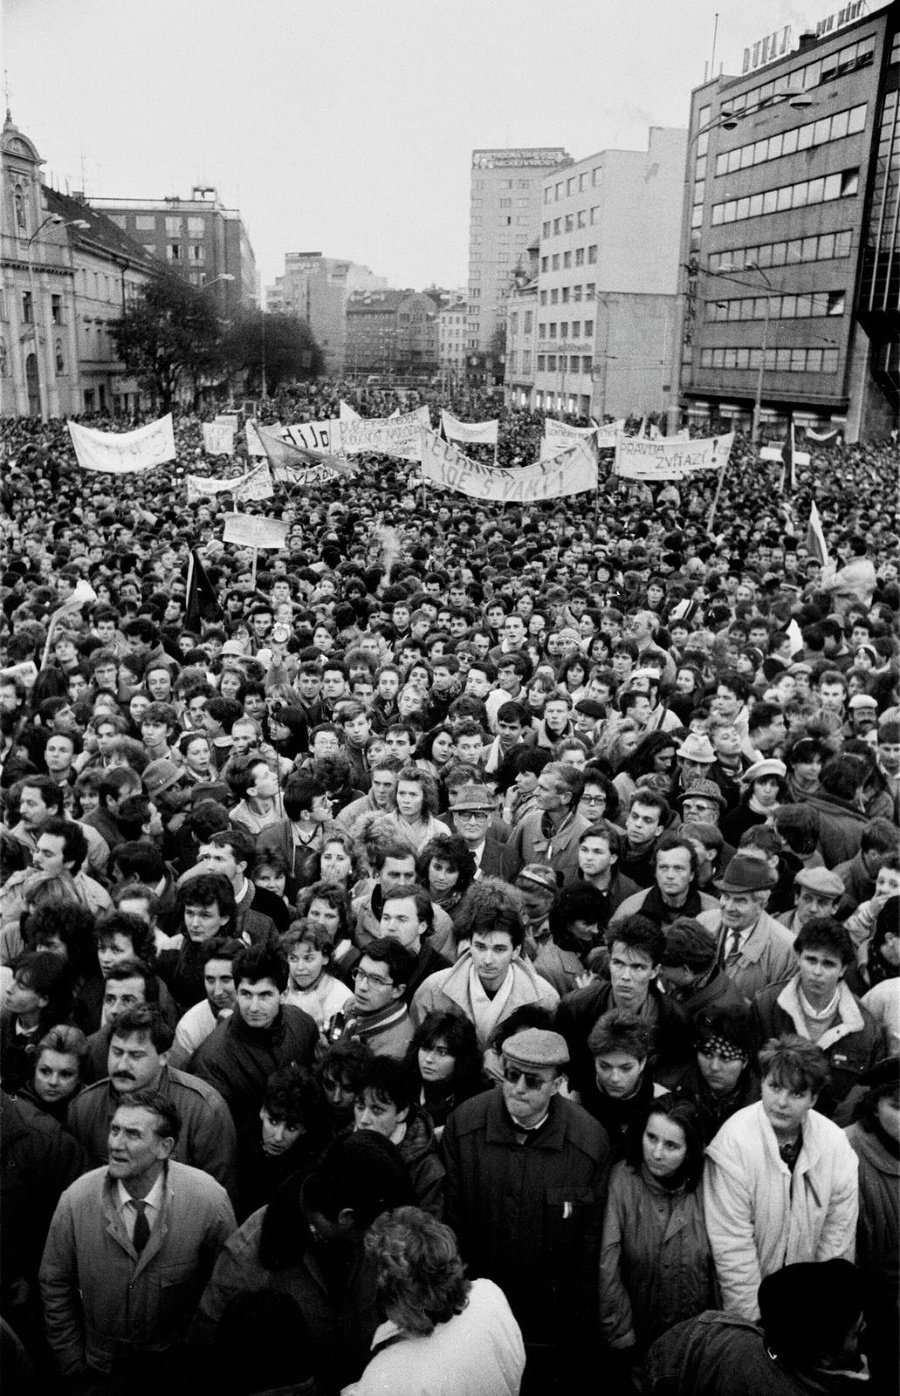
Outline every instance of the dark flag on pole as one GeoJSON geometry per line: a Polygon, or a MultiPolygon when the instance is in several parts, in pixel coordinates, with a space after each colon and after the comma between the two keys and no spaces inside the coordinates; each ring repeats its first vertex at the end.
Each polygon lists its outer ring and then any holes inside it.
{"type": "Polygon", "coordinates": [[[788,428],[782,450],[782,474],[781,489],[782,493],[793,494],[796,488],[794,428],[792,420],[788,428]]]}
{"type": "Polygon", "coordinates": [[[201,629],[201,621],[212,623],[222,623],[225,617],[215,591],[195,550],[191,549],[189,555],[185,625],[189,629],[199,634],[201,629]]]}

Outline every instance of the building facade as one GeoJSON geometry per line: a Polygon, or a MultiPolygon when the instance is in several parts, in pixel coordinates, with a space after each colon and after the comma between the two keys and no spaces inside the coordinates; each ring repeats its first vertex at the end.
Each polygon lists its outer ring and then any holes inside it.
{"type": "Polygon", "coordinates": [[[347,331],[346,312],[348,297],[354,293],[386,289],[386,278],[374,276],[370,269],[347,260],[324,257],[320,251],[285,254],[285,272],[266,292],[267,309],[296,315],[308,324],[324,356],[326,373],[333,376],[343,374],[347,368],[347,331]]]}
{"type": "Polygon", "coordinates": [[[349,297],[346,310],[347,337],[346,346],[346,370],[352,376],[377,374],[386,377],[435,375],[438,368],[438,323],[439,301],[425,293],[387,289],[357,292],[349,297]]]}
{"type": "Polygon", "coordinates": [[[839,28],[801,35],[798,46],[738,78],[721,77],[693,91],[682,230],[683,312],[679,341],[681,404],[689,420],[715,416],[747,428],[757,418],[781,432],[787,424],[841,427],[847,440],[884,438],[897,423],[900,402],[900,17],[896,4],[839,28]]]}
{"type": "Polygon", "coordinates": [[[467,339],[467,304],[464,299],[444,306],[438,311],[438,358],[440,371],[448,383],[456,383],[462,381],[465,371],[467,339]]]}
{"type": "Polygon", "coordinates": [[[542,183],[549,171],[571,163],[571,158],[563,148],[529,148],[521,149],[481,149],[472,151],[470,192],[467,350],[476,365],[491,351],[503,351],[496,334],[505,327],[507,297],[515,270],[527,263],[527,248],[540,221],[542,183]]]}
{"type": "Polygon", "coordinates": [[[70,242],[62,220],[47,208],[41,177],[42,160],[34,144],[15,127],[8,112],[0,140],[2,159],[2,221],[0,309],[0,416],[54,417],[80,411],[75,274],[70,242]]]}
{"type": "Polygon", "coordinates": [[[92,198],[89,204],[105,214],[146,251],[200,290],[207,290],[222,317],[233,315],[242,308],[259,305],[259,289],[255,255],[239,211],[226,208],[219,200],[215,188],[195,186],[189,199],[172,196],[159,200],[92,198]]]}
{"type": "Polygon", "coordinates": [[[607,150],[561,168],[543,180],[537,274],[537,313],[530,382],[524,371],[525,344],[514,347],[512,327],[507,348],[507,382],[521,405],[528,392],[530,405],[537,409],[599,418],[665,410],[672,395],[672,346],[676,337],[680,208],[687,132],[671,128],[651,128],[646,151],[607,150]]]}

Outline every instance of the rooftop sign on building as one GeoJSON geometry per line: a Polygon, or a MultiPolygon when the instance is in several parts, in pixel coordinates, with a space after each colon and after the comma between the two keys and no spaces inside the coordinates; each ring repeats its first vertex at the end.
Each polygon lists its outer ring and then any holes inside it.
{"type": "Polygon", "coordinates": [[[841,28],[850,23],[861,15],[865,9],[865,0],[852,0],[852,2],[842,7],[834,13],[817,22],[815,32],[817,38],[841,28]]]}
{"type": "Polygon", "coordinates": [[[472,156],[472,167],[476,169],[490,169],[508,167],[545,167],[568,162],[570,158],[565,150],[558,148],[529,148],[521,149],[474,150],[472,156]]]}
{"type": "Polygon", "coordinates": [[[744,50],[742,73],[752,72],[778,59],[791,49],[791,26],[787,25],[781,30],[777,30],[765,36],[744,50]]]}

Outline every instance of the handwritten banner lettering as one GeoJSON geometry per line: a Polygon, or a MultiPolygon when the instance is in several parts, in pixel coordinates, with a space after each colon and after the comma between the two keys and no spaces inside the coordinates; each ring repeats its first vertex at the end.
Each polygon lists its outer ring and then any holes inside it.
{"type": "Polygon", "coordinates": [[[342,443],[345,454],[373,452],[409,460],[419,460],[421,428],[430,428],[430,418],[427,407],[423,407],[414,412],[394,418],[358,418],[350,421],[342,415],[341,422],[342,443]]]}
{"type": "Polygon", "coordinates": [[[207,454],[216,456],[223,455],[232,455],[234,447],[234,426],[230,423],[221,423],[217,421],[213,423],[203,423],[203,431],[204,449],[207,454]]]}
{"type": "Polygon", "coordinates": [[[620,438],[617,446],[614,473],[622,478],[638,480],[680,480],[697,471],[721,469],[728,461],[735,435],[731,432],[723,436],[679,442],[669,442],[664,438],[620,438]]]}
{"type": "Polygon", "coordinates": [[[553,457],[528,467],[512,469],[485,466],[468,458],[453,445],[443,441],[433,431],[422,429],[420,447],[422,476],[433,484],[457,491],[474,498],[504,502],[529,502],[566,496],[597,488],[597,463],[589,446],[581,440],[553,457]]]}

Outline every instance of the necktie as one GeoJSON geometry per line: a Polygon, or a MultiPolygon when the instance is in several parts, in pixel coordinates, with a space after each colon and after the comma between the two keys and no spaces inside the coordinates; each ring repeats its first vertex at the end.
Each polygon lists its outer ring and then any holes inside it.
{"type": "Polygon", "coordinates": [[[135,1210],[136,1214],[132,1238],[134,1248],[140,1256],[150,1236],[150,1228],[146,1213],[147,1204],[145,1200],[133,1200],[131,1204],[135,1210]]]}
{"type": "Polygon", "coordinates": [[[728,934],[725,959],[727,963],[736,958],[739,952],[742,935],[741,930],[733,929],[728,934]]]}

